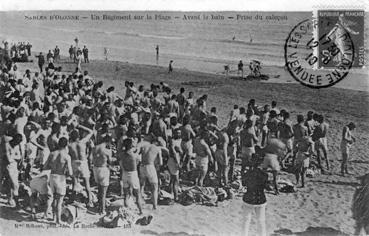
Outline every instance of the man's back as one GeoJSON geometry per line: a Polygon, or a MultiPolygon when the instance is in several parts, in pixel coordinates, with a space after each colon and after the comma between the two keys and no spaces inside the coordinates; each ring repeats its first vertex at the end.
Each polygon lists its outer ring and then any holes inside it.
{"type": "Polygon", "coordinates": [[[122,169],[123,167],[123,170],[129,172],[138,170],[137,169],[137,165],[140,160],[140,156],[136,153],[133,152],[133,150],[127,150],[129,151],[125,151],[120,154],[120,164],[122,169]]]}
{"type": "Polygon", "coordinates": [[[159,156],[160,152],[160,150],[156,145],[152,144],[148,144],[141,147],[142,160],[142,164],[145,165],[154,165],[155,161],[155,159],[159,156]]]}
{"type": "Polygon", "coordinates": [[[49,157],[49,158],[45,164],[45,169],[50,169],[52,174],[66,175],[67,171],[70,171],[69,166],[71,162],[71,158],[69,154],[65,151],[62,151],[58,150],[53,152],[52,152],[49,157]]]}

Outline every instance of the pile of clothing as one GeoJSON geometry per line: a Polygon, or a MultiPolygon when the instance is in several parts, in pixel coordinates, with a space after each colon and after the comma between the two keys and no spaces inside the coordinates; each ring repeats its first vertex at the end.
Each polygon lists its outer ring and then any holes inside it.
{"type": "Polygon", "coordinates": [[[122,207],[107,212],[107,214],[100,219],[100,225],[106,228],[115,228],[119,227],[126,228],[132,228],[134,224],[138,225],[145,226],[150,224],[154,216],[150,215],[144,216],[139,217],[134,211],[128,208],[122,207]]]}

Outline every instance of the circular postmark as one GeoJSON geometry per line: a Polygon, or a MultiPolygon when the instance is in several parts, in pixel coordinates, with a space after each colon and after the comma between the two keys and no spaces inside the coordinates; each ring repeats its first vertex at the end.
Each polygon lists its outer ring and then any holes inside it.
{"type": "Polygon", "coordinates": [[[285,64],[287,69],[293,78],[305,86],[312,88],[324,88],[332,86],[346,77],[351,69],[354,59],[354,46],[349,33],[344,31],[343,31],[332,40],[330,32],[321,33],[317,35],[312,34],[318,25],[311,20],[304,20],[295,26],[289,34],[284,45],[284,50],[285,64]],[[323,66],[329,64],[334,64],[334,67],[326,68],[323,66]]]}

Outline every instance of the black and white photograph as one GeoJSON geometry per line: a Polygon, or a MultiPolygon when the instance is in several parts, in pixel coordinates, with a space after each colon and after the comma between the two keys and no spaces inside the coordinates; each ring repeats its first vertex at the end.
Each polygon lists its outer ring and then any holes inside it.
{"type": "Polygon", "coordinates": [[[201,1],[189,0],[99,1],[5,0],[0,6],[0,236],[31,235],[132,235],[188,236],[201,235],[283,236],[288,235],[311,236],[332,236],[369,235],[369,139],[368,2],[361,0],[350,1],[316,0],[310,2],[257,0],[201,1]]]}

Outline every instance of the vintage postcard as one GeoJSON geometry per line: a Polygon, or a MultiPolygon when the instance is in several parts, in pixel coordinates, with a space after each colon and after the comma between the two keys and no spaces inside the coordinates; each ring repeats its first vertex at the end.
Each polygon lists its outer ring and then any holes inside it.
{"type": "Polygon", "coordinates": [[[369,235],[369,132],[368,3],[364,1],[271,1],[267,0],[193,1],[178,0],[138,1],[20,1],[0,2],[0,236],[27,235],[322,235],[369,235]]]}

